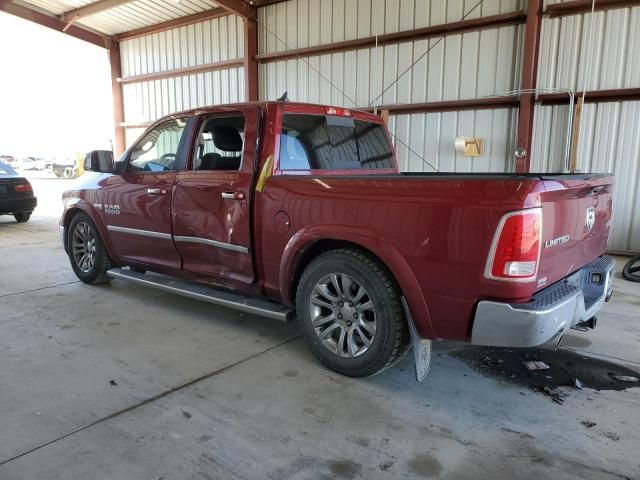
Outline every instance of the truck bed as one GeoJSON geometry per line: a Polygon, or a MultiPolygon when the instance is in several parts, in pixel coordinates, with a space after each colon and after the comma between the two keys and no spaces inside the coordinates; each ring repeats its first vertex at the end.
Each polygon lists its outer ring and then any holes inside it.
{"type": "MultiPolygon", "coordinates": [[[[269,180],[268,197],[262,223],[263,252],[266,264],[279,265],[289,239],[277,233],[273,219],[276,212],[286,211],[290,218],[292,231],[333,231],[334,238],[351,238],[355,235],[368,236],[382,248],[395,252],[409,265],[423,293],[435,335],[444,338],[469,339],[470,325],[449,321],[450,318],[471,318],[474,305],[482,299],[498,299],[515,303],[528,302],[537,291],[560,280],[605,253],[610,220],[612,177],[600,174],[556,175],[541,174],[431,173],[404,173],[375,175],[275,175],[269,180]],[[569,241],[542,249],[537,282],[520,283],[491,280],[485,277],[486,262],[497,225],[506,212],[542,206],[543,214],[542,245],[569,234],[569,241]],[[592,232],[584,231],[586,208],[595,208],[596,224],[592,232]]],[[[265,283],[277,282],[267,265],[265,283]]]]}

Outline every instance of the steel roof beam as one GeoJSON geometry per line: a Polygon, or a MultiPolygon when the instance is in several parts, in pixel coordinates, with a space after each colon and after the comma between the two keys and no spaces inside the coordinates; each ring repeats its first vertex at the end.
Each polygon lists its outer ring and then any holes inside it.
{"type": "Polygon", "coordinates": [[[0,0],[0,11],[16,16],[51,29],[55,30],[104,48],[109,48],[111,40],[109,36],[103,35],[87,29],[75,26],[70,26],[56,17],[38,10],[14,3],[10,0],[0,0]]]}
{"type": "MultiPolygon", "coordinates": [[[[592,4],[592,0],[576,0],[562,3],[556,3],[547,5],[545,13],[552,18],[587,13],[591,13],[592,4]]],[[[640,1],[636,0],[596,0],[595,5],[595,11],[602,11],[623,8],[628,8],[640,6],[640,1]]]]}
{"type": "Polygon", "coordinates": [[[60,15],[60,19],[65,22],[70,22],[105,11],[127,3],[130,3],[134,0],[100,0],[66,12],[60,15]]]}
{"type": "Polygon", "coordinates": [[[218,5],[226,10],[231,13],[247,18],[255,20],[257,17],[257,8],[251,4],[248,3],[243,0],[214,0],[218,5]]]}
{"type": "Polygon", "coordinates": [[[120,33],[113,36],[115,40],[119,41],[160,32],[208,20],[230,15],[228,11],[222,8],[213,8],[215,9],[205,11],[155,24],[143,27],[133,30],[120,33]]]}

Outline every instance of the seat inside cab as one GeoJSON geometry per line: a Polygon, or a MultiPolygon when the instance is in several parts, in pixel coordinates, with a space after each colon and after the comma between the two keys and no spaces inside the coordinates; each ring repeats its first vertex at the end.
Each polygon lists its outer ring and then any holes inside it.
{"type": "Polygon", "coordinates": [[[244,127],[245,123],[243,115],[221,117],[217,116],[206,119],[199,134],[193,168],[195,170],[239,170],[241,165],[244,139],[244,127]]]}

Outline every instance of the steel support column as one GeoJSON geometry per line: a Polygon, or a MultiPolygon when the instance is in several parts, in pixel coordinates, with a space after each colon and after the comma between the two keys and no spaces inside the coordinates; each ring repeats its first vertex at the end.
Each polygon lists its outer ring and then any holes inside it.
{"type": "Polygon", "coordinates": [[[259,85],[258,62],[256,58],[258,50],[258,39],[257,24],[256,20],[249,18],[244,18],[244,63],[245,85],[245,101],[259,101],[259,85]]]}
{"type": "Polygon", "coordinates": [[[111,68],[112,93],[113,99],[114,123],[114,134],[113,151],[116,158],[120,156],[124,151],[126,147],[125,134],[125,128],[121,125],[124,121],[124,107],[122,86],[118,79],[122,76],[121,71],[120,43],[112,41],[109,51],[110,64],[111,68]]]}
{"type": "MultiPolygon", "coordinates": [[[[543,0],[528,0],[527,15],[525,27],[521,89],[535,89],[537,84],[537,73],[543,6],[543,0]]],[[[525,156],[516,159],[515,171],[519,173],[525,173],[529,171],[531,163],[531,153],[535,106],[535,94],[524,94],[520,96],[518,131],[517,136],[517,146],[524,148],[525,156]]]]}

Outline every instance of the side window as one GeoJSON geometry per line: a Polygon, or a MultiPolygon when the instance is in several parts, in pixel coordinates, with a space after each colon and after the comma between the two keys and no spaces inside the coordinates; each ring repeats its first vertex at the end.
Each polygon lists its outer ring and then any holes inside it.
{"type": "Polygon", "coordinates": [[[198,138],[193,165],[193,170],[239,170],[241,165],[244,140],[245,118],[241,115],[232,115],[230,116],[216,116],[205,119],[198,138]]]}
{"type": "Polygon", "coordinates": [[[159,125],[142,137],[131,152],[128,170],[133,171],[152,171],[156,172],[167,171],[173,171],[178,169],[177,160],[177,156],[178,150],[183,133],[187,123],[187,118],[178,118],[169,120],[159,125]]]}
{"type": "Polygon", "coordinates": [[[394,168],[393,150],[382,125],[376,123],[357,120],[347,117],[293,114],[284,114],[282,124],[282,133],[280,137],[280,156],[279,165],[281,170],[349,170],[394,168]]]}

